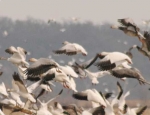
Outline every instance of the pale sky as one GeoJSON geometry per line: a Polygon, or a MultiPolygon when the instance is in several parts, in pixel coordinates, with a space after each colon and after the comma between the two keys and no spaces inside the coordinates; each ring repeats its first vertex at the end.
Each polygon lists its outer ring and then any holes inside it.
{"type": "Polygon", "coordinates": [[[51,18],[53,18],[57,20],[57,21],[61,21],[70,19],[70,17],[79,17],[81,22],[83,22],[87,20],[95,23],[99,23],[99,24],[106,21],[112,22],[116,22],[116,19],[128,17],[132,18],[136,23],[140,24],[142,19],[150,19],[150,0],[0,0],[0,17],[5,17],[3,16],[9,17],[15,19],[25,20],[28,17],[32,17],[36,19],[40,19],[46,21],[51,18]]]}

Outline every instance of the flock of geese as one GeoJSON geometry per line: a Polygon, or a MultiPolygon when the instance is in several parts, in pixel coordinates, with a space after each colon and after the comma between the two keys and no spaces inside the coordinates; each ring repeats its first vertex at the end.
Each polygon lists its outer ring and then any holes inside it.
{"type": "MultiPolygon", "coordinates": [[[[123,88],[119,82],[116,83],[116,87],[118,87],[118,94],[110,100],[109,99],[113,93],[111,92],[107,93],[103,93],[94,89],[87,89],[83,91],[79,92],[76,88],[76,84],[74,80],[80,77],[84,78],[88,76],[91,80],[92,84],[99,84],[98,78],[108,75],[115,77],[124,81],[129,78],[136,79],[140,85],[150,84],[142,75],[140,71],[136,68],[132,66],[133,62],[132,61],[133,56],[131,52],[132,49],[135,48],[145,56],[147,56],[150,60],[150,34],[145,31],[144,34],[141,34],[140,29],[130,18],[126,18],[122,19],[117,19],[121,26],[110,26],[114,29],[118,29],[122,31],[126,34],[132,37],[137,37],[142,44],[142,46],[133,45],[126,53],[118,52],[105,52],[97,53],[96,56],[86,62],[79,64],[76,61],[75,63],[63,66],[56,62],[55,60],[47,58],[40,58],[38,59],[34,58],[30,58],[27,62],[26,57],[27,51],[21,47],[16,47],[12,46],[5,50],[5,52],[10,54],[10,58],[0,57],[0,60],[5,60],[13,64],[18,68],[18,72],[14,72],[12,75],[12,88],[7,89],[3,81],[0,85],[0,94],[1,98],[0,103],[0,115],[10,115],[19,112],[26,115],[89,115],[140,115],[146,110],[147,106],[145,106],[138,108],[132,108],[127,105],[125,100],[128,95],[130,95],[130,91],[124,92],[123,88]],[[87,108],[79,107],[74,104],[66,105],[62,105],[58,102],[54,102],[54,104],[49,104],[53,101],[63,93],[63,89],[53,98],[46,102],[40,100],[39,97],[45,95],[45,92],[53,92],[52,87],[55,87],[55,82],[59,82],[62,86],[62,87],[73,91],[72,97],[77,100],[84,101],[82,100],[91,102],[91,108],[87,108]],[[91,72],[88,68],[93,65],[96,66],[99,72],[91,72]],[[37,96],[35,95],[35,91],[40,89],[37,96]],[[33,83],[28,86],[27,83],[29,81],[33,83]],[[5,109],[11,110],[9,112],[5,111],[5,109]]],[[[65,41],[60,49],[53,50],[53,53],[61,55],[66,54],[64,55],[71,56],[81,54],[84,56],[88,55],[88,52],[80,45],[76,43],[72,43],[65,41]]]]}

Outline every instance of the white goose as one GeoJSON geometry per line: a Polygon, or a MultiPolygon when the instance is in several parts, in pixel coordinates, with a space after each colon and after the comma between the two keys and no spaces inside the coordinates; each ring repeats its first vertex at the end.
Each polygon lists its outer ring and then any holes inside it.
{"type": "Polygon", "coordinates": [[[14,89],[8,89],[9,92],[13,92],[17,93],[21,96],[25,98],[30,100],[31,102],[35,103],[36,101],[32,94],[29,93],[23,82],[20,78],[18,74],[16,73],[14,73],[13,76],[12,85],[13,83],[14,89]]]}
{"type": "Polygon", "coordinates": [[[89,78],[92,80],[92,84],[98,84],[99,82],[97,79],[102,77],[106,75],[110,75],[110,72],[106,71],[94,72],[88,71],[90,70],[85,69],[84,71],[88,74],[86,75],[90,77],[89,78]]]}
{"type": "Polygon", "coordinates": [[[96,106],[104,105],[102,106],[106,107],[106,103],[105,102],[101,96],[96,89],[90,90],[92,89],[87,89],[87,90],[80,92],[75,93],[71,96],[73,96],[73,98],[80,100],[92,101],[90,102],[95,103],[98,105],[96,106]]]}
{"type": "Polygon", "coordinates": [[[62,43],[64,44],[64,46],[58,50],[53,51],[54,53],[59,54],[73,55],[76,55],[78,53],[82,53],[83,56],[86,56],[88,54],[86,50],[80,45],[76,43],[71,43],[67,41],[66,41],[62,43]]]}
{"type": "Polygon", "coordinates": [[[2,82],[0,85],[0,95],[1,93],[4,97],[8,97],[9,96],[6,89],[5,84],[2,82]]]}
{"type": "Polygon", "coordinates": [[[5,50],[7,53],[11,54],[13,55],[9,58],[0,57],[0,60],[5,60],[9,61],[14,64],[18,66],[21,65],[28,67],[29,65],[28,61],[27,63],[26,60],[26,53],[27,53],[23,48],[19,47],[17,47],[17,49],[13,46],[12,46],[5,50]]]}
{"type": "Polygon", "coordinates": [[[1,110],[0,108],[0,115],[5,115],[1,110]]]}
{"type": "Polygon", "coordinates": [[[27,79],[27,75],[25,74],[24,73],[24,72],[27,68],[23,66],[19,65],[18,67],[18,71],[19,75],[23,77],[23,80],[26,80],[27,79]]]}
{"type": "Polygon", "coordinates": [[[44,103],[42,103],[38,98],[38,101],[40,104],[41,105],[38,111],[37,110],[37,115],[53,115],[53,112],[52,114],[53,110],[49,109],[51,110],[50,112],[49,110],[48,104],[54,100],[58,97],[60,96],[63,91],[62,89],[57,96],[49,100],[48,102],[44,103]]]}
{"type": "Polygon", "coordinates": [[[36,76],[43,76],[41,75],[47,72],[47,71],[53,68],[59,67],[58,66],[59,64],[53,60],[52,59],[42,58],[37,59],[33,58],[30,58],[29,61],[34,63],[30,64],[30,66],[25,70],[25,74],[29,76],[35,77],[36,76]]]}
{"type": "Polygon", "coordinates": [[[95,64],[99,69],[104,70],[110,70],[120,65],[125,62],[130,63],[128,64],[132,64],[132,61],[130,57],[123,53],[119,52],[103,52],[101,53],[96,55],[94,59],[92,60],[90,64],[85,67],[86,68],[90,67],[97,59],[98,58],[102,59],[101,60],[95,64]]]}
{"type": "Polygon", "coordinates": [[[78,74],[69,66],[67,65],[63,66],[59,66],[59,68],[63,70],[63,72],[64,72],[69,76],[76,78],[78,78],[78,74]]]}

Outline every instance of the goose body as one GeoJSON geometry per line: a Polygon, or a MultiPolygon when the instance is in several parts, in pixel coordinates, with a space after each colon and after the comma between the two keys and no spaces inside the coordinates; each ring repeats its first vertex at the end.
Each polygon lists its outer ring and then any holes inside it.
{"type": "Polygon", "coordinates": [[[93,89],[94,90],[89,89],[81,92],[74,93],[73,96],[75,99],[84,100],[89,101],[100,104],[106,107],[106,104],[100,95],[97,90],[93,89]]]}
{"type": "Polygon", "coordinates": [[[0,94],[1,94],[6,97],[8,97],[9,96],[6,89],[5,84],[2,82],[0,85],[0,94]]]}
{"type": "Polygon", "coordinates": [[[17,49],[13,46],[12,46],[5,50],[7,53],[11,54],[11,57],[9,58],[0,57],[1,60],[5,60],[9,61],[14,64],[18,66],[21,65],[28,67],[29,65],[28,61],[27,63],[26,60],[26,52],[23,48],[19,47],[17,47],[17,49]]]}
{"type": "Polygon", "coordinates": [[[34,96],[30,94],[24,84],[23,81],[22,81],[17,73],[15,73],[14,72],[13,77],[12,83],[15,89],[11,89],[8,91],[17,93],[24,98],[31,100],[30,101],[35,103],[36,101],[34,97],[32,97],[34,96]]]}
{"type": "Polygon", "coordinates": [[[86,74],[87,72],[87,76],[90,76],[88,77],[92,80],[92,84],[98,84],[99,82],[97,79],[109,74],[111,74],[107,71],[94,72],[96,73],[92,72],[88,71],[90,70],[85,69],[86,74]]]}
{"type": "Polygon", "coordinates": [[[62,44],[64,44],[64,46],[58,50],[53,51],[54,53],[59,54],[73,55],[76,55],[78,53],[82,53],[82,55],[86,56],[88,54],[86,50],[80,45],[76,43],[70,43],[67,41],[66,41],[62,44]]]}
{"type": "Polygon", "coordinates": [[[98,57],[101,58],[102,56],[102,59],[98,62],[95,64],[99,69],[104,70],[109,70],[113,69],[118,66],[125,62],[130,63],[128,64],[132,64],[132,61],[130,57],[123,53],[119,52],[103,52],[101,53],[96,55],[94,59],[92,60],[90,64],[85,67],[86,68],[90,67],[97,59],[98,57]]]}

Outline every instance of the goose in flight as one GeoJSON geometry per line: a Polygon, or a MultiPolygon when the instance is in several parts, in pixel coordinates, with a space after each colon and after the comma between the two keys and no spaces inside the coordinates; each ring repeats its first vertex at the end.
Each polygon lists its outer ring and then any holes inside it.
{"type": "Polygon", "coordinates": [[[38,101],[40,104],[41,105],[38,111],[37,110],[37,115],[54,115],[51,113],[52,111],[53,110],[49,111],[49,109],[48,104],[54,100],[62,94],[63,90],[61,90],[58,95],[51,99],[45,103],[42,103],[38,98],[38,101]]]}
{"type": "Polygon", "coordinates": [[[63,66],[59,66],[59,67],[65,74],[66,72],[66,76],[67,75],[74,78],[78,78],[78,74],[73,70],[73,68],[67,65],[63,66]]]}
{"type": "Polygon", "coordinates": [[[1,93],[4,97],[8,97],[9,95],[8,96],[7,90],[3,81],[0,85],[0,95],[1,93]]]}
{"type": "Polygon", "coordinates": [[[71,55],[75,55],[79,53],[80,53],[84,56],[86,56],[88,54],[86,50],[80,45],[76,43],[71,43],[67,41],[66,41],[62,43],[64,44],[64,46],[58,50],[56,50],[52,51],[56,54],[65,54],[71,56],[71,55]]]}
{"type": "Polygon", "coordinates": [[[2,111],[0,108],[0,115],[5,115],[2,111]]]}
{"type": "Polygon", "coordinates": [[[36,101],[32,94],[30,93],[29,92],[25,86],[23,82],[20,78],[20,76],[16,73],[14,71],[12,83],[15,89],[7,89],[7,91],[12,92],[18,93],[18,94],[24,98],[28,99],[29,100],[34,103],[36,102],[36,101]]]}
{"type": "Polygon", "coordinates": [[[24,73],[24,72],[27,68],[21,65],[18,66],[18,71],[19,75],[23,77],[23,80],[26,80],[27,79],[27,75],[25,74],[24,73]]]}
{"type": "MultiPolygon", "coordinates": [[[[73,69],[69,66],[68,65],[62,66],[55,62],[54,64],[56,68],[57,67],[58,67],[69,76],[76,78],[78,77],[78,76],[73,69]]],[[[38,60],[34,58],[30,58],[29,61],[30,62],[37,62],[38,60]]],[[[44,65],[42,62],[41,65],[44,65]]],[[[47,59],[45,58],[44,58],[45,60],[47,59]]],[[[43,73],[42,72],[42,74],[43,74],[43,73]]]]}
{"type": "Polygon", "coordinates": [[[142,44],[142,46],[140,47],[136,45],[134,45],[130,48],[130,52],[133,48],[137,48],[138,51],[149,58],[150,60],[150,32],[149,34],[146,30],[144,33],[144,35],[145,39],[142,39],[140,40],[142,44]]]}
{"type": "Polygon", "coordinates": [[[145,80],[140,71],[136,68],[116,68],[114,69],[113,69],[109,71],[112,75],[113,76],[117,78],[130,78],[137,79],[139,81],[140,85],[145,84],[146,84],[150,85],[150,83],[145,80]]]}
{"type": "Polygon", "coordinates": [[[70,105],[66,105],[62,106],[63,110],[68,113],[72,115],[72,114],[75,115],[81,115],[82,113],[82,109],[80,108],[75,104],[68,104],[70,105]]]}
{"type": "Polygon", "coordinates": [[[118,21],[121,25],[122,26],[118,26],[112,25],[111,28],[114,29],[118,29],[122,31],[129,36],[134,37],[138,37],[140,39],[145,39],[143,35],[139,32],[140,30],[131,18],[126,18],[122,19],[118,19],[118,21]]]}
{"type": "MultiPolygon", "coordinates": [[[[125,103],[126,105],[125,99],[130,93],[130,91],[127,91],[125,94],[124,91],[122,88],[122,87],[118,81],[117,83],[118,90],[118,94],[112,101],[112,103],[117,104],[118,104],[118,109],[121,111],[123,111],[124,107],[125,103]]],[[[124,88],[125,90],[125,87],[124,88]]]]}
{"type": "Polygon", "coordinates": [[[100,94],[103,98],[106,104],[106,106],[104,110],[105,111],[105,115],[115,115],[113,107],[114,106],[112,102],[111,104],[104,96],[100,91],[100,94]]]}
{"type": "Polygon", "coordinates": [[[17,66],[22,65],[28,67],[29,65],[28,61],[27,63],[26,60],[26,53],[27,53],[23,48],[19,47],[15,48],[16,47],[12,46],[5,50],[5,52],[6,52],[12,55],[11,56],[11,57],[8,58],[0,57],[0,60],[5,60],[9,61],[17,66]]]}
{"type": "Polygon", "coordinates": [[[14,53],[19,51],[21,54],[25,56],[27,53],[27,52],[24,48],[20,47],[15,48],[14,46],[10,46],[9,48],[5,50],[5,52],[13,55],[14,53]]]}
{"type": "Polygon", "coordinates": [[[128,28],[134,28],[136,32],[140,31],[140,30],[131,18],[125,18],[121,19],[118,19],[118,22],[122,25],[128,28]]]}
{"type": "Polygon", "coordinates": [[[83,100],[90,101],[94,103],[98,104],[98,106],[102,105],[102,106],[106,107],[106,103],[105,102],[99,93],[96,89],[92,89],[91,91],[91,89],[87,89],[87,90],[81,92],[77,92],[72,95],[73,97],[74,98],[79,100],[83,100]]]}
{"type": "Polygon", "coordinates": [[[95,64],[100,70],[109,70],[113,69],[118,66],[122,64],[124,62],[128,62],[126,63],[132,64],[132,61],[130,57],[123,53],[119,52],[103,52],[101,53],[96,55],[94,59],[90,62],[90,64],[85,67],[85,69],[89,68],[97,59],[98,58],[102,59],[101,60],[95,64]]]}
{"type": "Polygon", "coordinates": [[[33,62],[28,68],[24,71],[26,75],[30,76],[34,76],[32,77],[37,76],[38,76],[42,74],[47,72],[49,70],[53,68],[59,67],[58,66],[58,65],[54,60],[45,58],[40,58],[38,59],[32,58],[28,61],[33,62]]]}
{"type": "Polygon", "coordinates": [[[106,71],[94,72],[88,71],[90,70],[85,69],[84,71],[86,72],[88,77],[92,80],[92,84],[96,84],[95,85],[99,83],[99,81],[97,79],[102,77],[106,75],[110,75],[110,72],[106,71]]]}
{"type": "Polygon", "coordinates": [[[119,111],[119,114],[122,115],[142,115],[147,108],[147,106],[144,106],[140,108],[131,108],[127,106],[129,105],[125,104],[124,107],[123,113],[119,111]]]}

